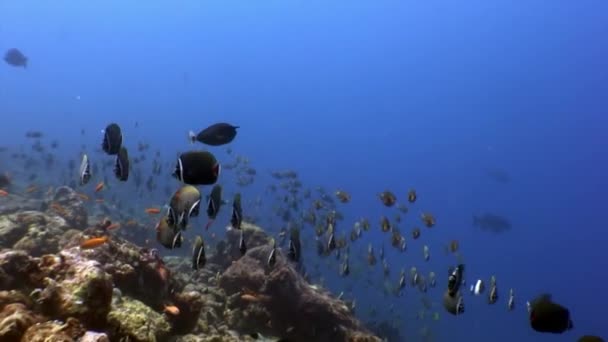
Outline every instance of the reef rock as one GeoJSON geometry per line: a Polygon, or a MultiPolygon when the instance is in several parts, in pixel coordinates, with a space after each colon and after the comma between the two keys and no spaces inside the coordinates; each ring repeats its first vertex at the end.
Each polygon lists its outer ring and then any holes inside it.
{"type": "Polygon", "coordinates": [[[17,212],[28,211],[40,210],[44,207],[44,203],[42,200],[11,194],[5,197],[0,197],[0,216],[6,215],[17,212]]]}
{"type": "MultiPolygon", "coordinates": [[[[236,229],[229,229],[226,234],[226,242],[222,241],[219,242],[216,249],[216,253],[209,258],[210,263],[221,265],[224,270],[231,265],[232,261],[239,259],[241,255],[239,250],[239,246],[241,231],[236,229]]],[[[270,244],[271,238],[259,227],[250,223],[242,222],[241,229],[243,230],[243,234],[248,250],[259,246],[270,244]]]]}
{"type": "Polygon", "coordinates": [[[292,341],[381,341],[371,333],[354,317],[345,303],[333,297],[328,293],[308,284],[278,249],[276,264],[271,268],[267,266],[266,261],[272,247],[267,245],[249,249],[245,255],[229,267],[221,277],[220,285],[228,295],[237,294],[245,290],[258,294],[255,300],[237,300],[232,303],[233,312],[241,308],[246,309],[233,322],[238,329],[245,332],[260,326],[260,321],[267,313],[271,328],[267,333],[277,335],[288,333],[285,337],[292,341]]]}
{"type": "Polygon", "coordinates": [[[23,226],[27,227],[25,234],[14,244],[13,248],[26,251],[33,256],[40,256],[46,254],[57,253],[59,250],[59,240],[62,235],[68,228],[66,221],[62,217],[56,216],[48,216],[39,212],[25,212],[17,214],[17,222],[22,222],[23,226]]]}
{"type": "MultiPolygon", "coordinates": [[[[20,341],[24,333],[32,326],[37,323],[43,322],[45,320],[39,315],[35,314],[26,308],[26,306],[20,303],[16,303],[3,306],[0,312],[0,341],[20,341]]],[[[30,341],[28,338],[24,341],[30,341]]]]}
{"type": "Polygon", "coordinates": [[[35,288],[42,284],[42,280],[44,276],[41,272],[37,260],[30,257],[25,251],[5,250],[0,253],[0,290],[7,290],[35,288]]]}
{"type": "Polygon", "coordinates": [[[72,189],[66,186],[57,188],[51,200],[47,210],[55,213],[64,218],[69,225],[73,228],[82,229],[86,229],[88,222],[88,213],[84,203],[80,196],[72,189]]]}
{"type": "Polygon", "coordinates": [[[162,341],[166,340],[170,333],[171,327],[165,316],[153,310],[140,301],[124,296],[123,295],[122,299],[113,305],[112,309],[108,316],[108,322],[110,329],[113,333],[112,340],[118,340],[127,338],[131,341],[136,342],[149,342],[162,341]]]}
{"type": "Polygon", "coordinates": [[[15,249],[27,251],[29,255],[38,256],[45,254],[55,253],[59,250],[59,246],[58,242],[60,237],[68,227],[65,220],[58,216],[52,216],[36,211],[25,211],[3,216],[0,216],[0,246],[11,247],[15,249]]]}
{"type": "MultiPolygon", "coordinates": [[[[103,269],[99,262],[83,258],[78,248],[68,250],[64,250],[59,254],[59,258],[55,258],[55,262],[44,266],[49,275],[45,279],[45,286],[40,295],[39,301],[41,305],[42,312],[49,316],[62,318],[75,317],[88,327],[94,328],[104,326],[106,317],[110,310],[112,297],[112,279],[103,269]]],[[[42,260],[51,260],[47,258],[42,260]]]]}
{"type": "Polygon", "coordinates": [[[79,321],[73,318],[68,318],[66,322],[64,323],[60,321],[50,321],[30,326],[25,333],[21,341],[34,342],[71,342],[79,340],[80,337],[84,335],[86,331],[80,323],[79,321]]]}
{"type": "Polygon", "coordinates": [[[8,247],[12,246],[23,237],[27,231],[27,226],[19,224],[14,220],[15,218],[8,215],[3,215],[5,216],[0,216],[0,246],[4,247],[8,247]]]}
{"type": "Polygon", "coordinates": [[[108,337],[105,333],[99,333],[88,331],[80,338],[79,342],[110,342],[109,338],[108,337]]]}

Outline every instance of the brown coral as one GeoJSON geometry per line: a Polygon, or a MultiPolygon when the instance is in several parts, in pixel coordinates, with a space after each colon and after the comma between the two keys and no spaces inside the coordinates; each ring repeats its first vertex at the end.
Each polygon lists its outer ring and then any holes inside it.
{"type": "MultiPolygon", "coordinates": [[[[249,250],[247,254],[228,268],[221,278],[220,285],[229,294],[234,293],[245,287],[263,295],[264,300],[254,302],[249,305],[263,305],[269,313],[271,332],[278,334],[289,330],[288,339],[295,341],[347,341],[351,339],[358,341],[381,341],[368,332],[363,326],[352,314],[343,302],[309,285],[304,279],[292,266],[281,253],[277,253],[277,261],[274,267],[270,268],[265,263],[271,249],[270,244],[249,250]]],[[[245,319],[250,315],[244,314],[245,319]]]]}
{"type": "MultiPolygon", "coordinates": [[[[20,303],[18,303],[5,305],[0,313],[0,341],[19,341],[28,328],[37,323],[44,321],[42,317],[32,312],[26,308],[26,306],[20,303]]],[[[31,341],[26,339],[25,341],[31,341]]]]}

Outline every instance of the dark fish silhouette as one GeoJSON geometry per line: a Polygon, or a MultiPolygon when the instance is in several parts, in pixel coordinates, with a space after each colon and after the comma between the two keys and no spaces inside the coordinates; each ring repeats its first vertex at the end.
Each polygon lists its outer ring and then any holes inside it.
{"type": "Polygon", "coordinates": [[[198,141],[204,144],[212,146],[218,146],[230,143],[236,137],[237,131],[238,126],[234,126],[227,123],[216,123],[206,128],[196,135],[191,133],[190,136],[193,141],[198,141]]]}
{"type": "Polygon", "coordinates": [[[221,170],[220,165],[214,155],[206,151],[189,151],[181,154],[178,158],[174,171],[172,175],[179,180],[190,185],[210,185],[215,184],[219,176],[221,170]]]}
{"type": "Polygon", "coordinates": [[[28,58],[19,50],[15,48],[10,48],[12,49],[7,50],[3,59],[8,64],[12,66],[26,68],[27,66],[28,58]]]}
{"type": "Polygon", "coordinates": [[[543,294],[529,303],[529,320],[532,328],[538,332],[560,334],[573,328],[573,324],[570,317],[570,314],[568,309],[552,301],[551,296],[547,294],[543,294]]]}
{"type": "Polygon", "coordinates": [[[119,152],[122,145],[122,136],[121,129],[119,125],[115,123],[111,123],[105,128],[104,132],[104,136],[102,146],[103,151],[109,155],[115,155],[119,152]]]}
{"type": "Polygon", "coordinates": [[[121,147],[117,155],[115,164],[114,171],[116,178],[121,181],[127,181],[129,176],[129,170],[130,164],[127,150],[123,147],[121,147]]]}
{"type": "Polygon", "coordinates": [[[486,169],[485,171],[486,175],[498,183],[505,184],[510,183],[511,179],[509,175],[505,170],[496,168],[492,168],[494,169],[486,169]]]}
{"type": "Polygon", "coordinates": [[[479,227],[481,230],[488,231],[496,233],[501,233],[510,230],[512,227],[511,222],[505,217],[494,214],[488,213],[479,216],[473,215],[473,226],[479,227]]]}

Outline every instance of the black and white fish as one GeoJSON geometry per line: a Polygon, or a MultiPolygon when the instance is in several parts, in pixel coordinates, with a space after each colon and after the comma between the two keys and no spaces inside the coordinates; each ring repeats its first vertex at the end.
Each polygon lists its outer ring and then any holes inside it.
{"type": "Polygon", "coordinates": [[[110,123],[102,132],[104,136],[102,143],[102,147],[103,151],[109,155],[117,155],[122,147],[122,134],[121,129],[119,125],[115,123],[110,123]]]}
{"type": "Polygon", "coordinates": [[[130,165],[127,148],[121,147],[116,157],[114,171],[116,178],[120,181],[127,181],[129,176],[129,171],[130,165]]]}
{"type": "Polygon", "coordinates": [[[194,243],[192,253],[192,267],[194,270],[198,270],[205,266],[206,262],[206,257],[205,252],[204,241],[201,236],[197,236],[194,243]]]}
{"type": "Polygon", "coordinates": [[[216,183],[219,177],[221,171],[221,167],[215,156],[211,153],[207,151],[191,151],[180,154],[178,158],[172,176],[186,184],[195,185],[211,185],[216,183]]]}
{"type": "Polygon", "coordinates": [[[91,178],[91,172],[90,163],[87,155],[85,153],[82,158],[82,159],[79,171],[79,175],[80,185],[82,186],[87,184],[91,178]]]}

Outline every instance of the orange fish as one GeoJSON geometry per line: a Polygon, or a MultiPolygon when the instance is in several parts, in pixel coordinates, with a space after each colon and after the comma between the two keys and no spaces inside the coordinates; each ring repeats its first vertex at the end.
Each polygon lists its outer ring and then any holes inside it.
{"type": "Polygon", "coordinates": [[[78,196],[84,201],[88,201],[89,199],[89,197],[85,194],[81,193],[77,193],[78,196]]]}
{"type": "Polygon", "coordinates": [[[160,213],[160,209],[156,208],[149,208],[145,209],[145,212],[149,214],[158,214],[160,213]]]}
{"type": "Polygon", "coordinates": [[[240,298],[245,301],[248,302],[258,302],[259,300],[256,296],[249,294],[242,294],[240,298]]]}
{"type": "Polygon", "coordinates": [[[84,241],[80,246],[81,249],[90,249],[95,248],[102,245],[108,241],[110,237],[104,236],[103,237],[91,238],[84,241]]]}
{"type": "Polygon", "coordinates": [[[165,313],[172,316],[176,316],[180,314],[180,312],[179,308],[173,305],[165,305],[164,308],[164,313],[165,313]]]}
{"type": "Polygon", "coordinates": [[[4,197],[8,196],[8,192],[4,190],[0,189],[0,197],[4,197]]]}
{"type": "Polygon", "coordinates": [[[114,230],[120,228],[120,223],[114,223],[106,227],[106,230],[114,230]]]}
{"type": "Polygon", "coordinates": [[[31,193],[37,191],[38,187],[37,189],[37,186],[33,185],[31,186],[26,189],[26,193],[31,193]]]}
{"type": "Polygon", "coordinates": [[[67,214],[66,210],[59,204],[55,202],[51,203],[50,207],[59,214],[63,216],[66,216],[67,214]]]}
{"type": "Polygon", "coordinates": [[[247,302],[255,302],[266,301],[270,300],[270,297],[266,295],[262,295],[255,292],[249,289],[245,288],[240,292],[242,293],[240,297],[243,300],[247,302]]]}
{"type": "Polygon", "coordinates": [[[103,190],[103,189],[105,185],[103,181],[99,183],[98,183],[95,188],[95,192],[99,192],[99,191],[103,190]]]}

